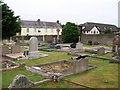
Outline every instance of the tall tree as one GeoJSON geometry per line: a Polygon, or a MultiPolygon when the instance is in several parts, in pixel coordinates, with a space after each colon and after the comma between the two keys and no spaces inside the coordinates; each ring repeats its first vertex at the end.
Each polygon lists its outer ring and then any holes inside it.
{"type": "Polygon", "coordinates": [[[19,16],[14,16],[14,12],[8,7],[10,6],[6,6],[8,5],[2,2],[0,2],[2,7],[2,37],[3,39],[8,38],[15,35],[17,32],[20,32],[20,27],[19,16]]]}
{"type": "Polygon", "coordinates": [[[74,24],[76,23],[67,22],[66,25],[63,26],[62,33],[62,39],[64,43],[67,43],[78,42],[80,33],[80,31],[77,25],[74,24]]]}

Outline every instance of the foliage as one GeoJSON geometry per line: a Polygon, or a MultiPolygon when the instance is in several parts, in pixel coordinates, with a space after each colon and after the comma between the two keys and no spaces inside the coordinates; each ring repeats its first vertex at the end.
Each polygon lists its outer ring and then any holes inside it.
{"type": "Polygon", "coordinates": [[[8,7],[10,6],[6,6],[8,5],[2,2],[1,4],[2,6],[2,38],[5,39],[3,38],[8,38],[15,35],[16,33],[20,31],[20,27],[19,16],[14,16],[14,12],[8,7]]]}
{"type": "Polygon", "coordinates": [[[112,34],[112,30],[110,29],[106,29],[104,33],[107,34],[112,34]]]}
{"type": "Polygon", "coordinates": [[[67,43],[78,42],[80,33],[80,31],[77,25],[74,24],[76,23],[67,22],[66,25],[65,24],[62,30],[62,39],[64,43],[67,43]]]}

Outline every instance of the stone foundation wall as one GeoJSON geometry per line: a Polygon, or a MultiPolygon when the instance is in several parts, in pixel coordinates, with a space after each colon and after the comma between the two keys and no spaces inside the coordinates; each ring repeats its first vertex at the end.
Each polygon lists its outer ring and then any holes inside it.
{"type": "MultiPolygon", "coordinates": [[[[45,35],[44,38],[45,42],[48,43],[52,43],[55,37],[57,40],[57,35],[45,35]]],[[[35,37],[39,38],[38,39],[38,42],[42,42],[43,40],[43,36],[34,36],[35,37]]],[[[23,36],[25,41],[31,39],[29,38],[33,37],[33,36],[23,36]]],[[[12,40],[15,40],[17,38],[20,40],[22,40],[22,37],[20,36],[16,36],[12,38],[14,39],[12,40]]],[[[60,41],[62,42],[61,35],[60,37],[60,41]]]]}

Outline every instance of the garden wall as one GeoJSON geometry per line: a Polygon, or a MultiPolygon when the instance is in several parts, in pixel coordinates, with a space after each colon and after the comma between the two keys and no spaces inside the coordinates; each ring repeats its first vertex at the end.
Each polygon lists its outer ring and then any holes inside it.
{"type": "Polygon", "coordinates": [[[88,43],[89,40],[93,41],[91,42],[96,42],[96,41],[100,43],[98,44],[111,45],[112,45],[112,41],[115,35],[81,35],[81,42],[84,43],[88,43]]]}

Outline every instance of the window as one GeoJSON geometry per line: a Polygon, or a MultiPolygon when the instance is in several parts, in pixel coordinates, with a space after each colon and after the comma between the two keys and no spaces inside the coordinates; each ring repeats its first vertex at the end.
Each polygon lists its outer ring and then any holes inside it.
{"type": "Polygon", "coordinates": [[[47,33],[47,28],[46,31],[47,33]]]}
{"type": "Polygon", "coordinates": [[[39,33],[42,31],[38,30],[39,33]]]}
{"type": "Polygon", "coordinates": [[[53,33],[53,29],[51,29],[52,34],[53,33]]]}
{"type": "Polygon", "coordinates": [[[29,32],[29,28],[27,28],[27,32],[29,32]]]}
{"type": "Polygon", "coordinates": [[[84,26],[81,28],[84,29],[86,27],[84,26]]]}
{"type": "Polygon", "coordinates": [[[91,35],[93,33],[91,30],[91,35]]]}
{"type": "Polygon", "coordinates": [[[36,28],[34,28],[34,32],[36,32],[36,28]]]}
{"type": "Polygon", "coordinates": [[[99,29],[100,29],[100,27],[96,27],[99,29]]]}
{"type": "Polygon", "coordinates": [[[94,35],[96,33],[94,30],[94,35]]]}

